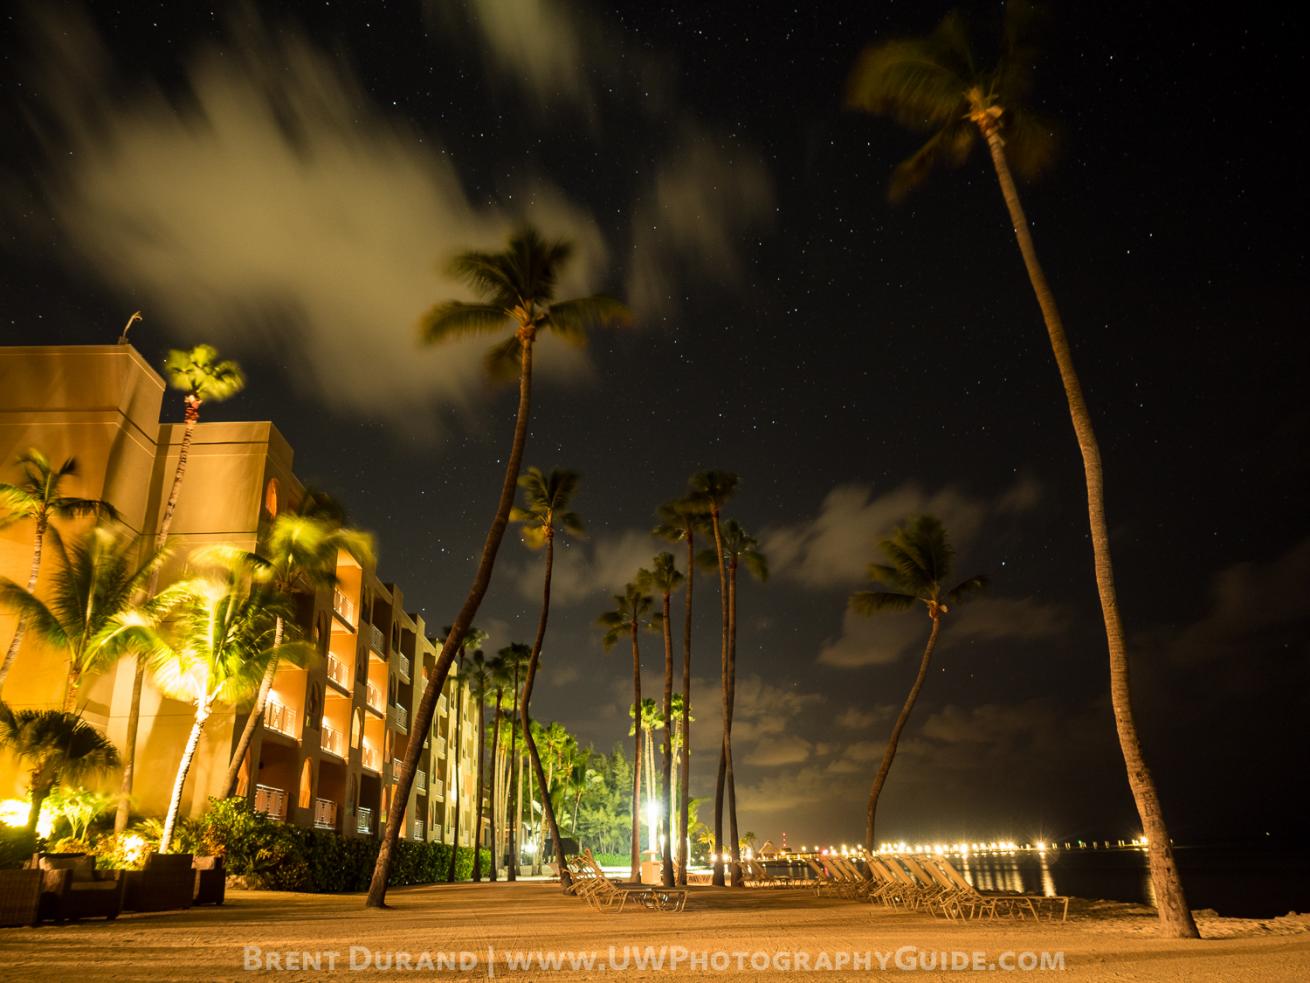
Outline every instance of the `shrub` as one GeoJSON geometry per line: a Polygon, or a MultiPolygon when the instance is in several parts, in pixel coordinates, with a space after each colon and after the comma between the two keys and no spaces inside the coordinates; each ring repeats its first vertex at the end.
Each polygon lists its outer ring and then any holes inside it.
{"type": "Polygon", "coordinates": [[[0,869],[9,869],[21,867],[30,860],[37,849],[38,841],[37,835],[21,827],[12,827],[0,824],[0,869]]]}

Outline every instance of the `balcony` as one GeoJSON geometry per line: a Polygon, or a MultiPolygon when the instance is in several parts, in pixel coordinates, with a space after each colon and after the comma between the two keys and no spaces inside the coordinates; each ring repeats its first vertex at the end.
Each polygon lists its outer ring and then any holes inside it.
{"type": "Polygon", "coordinates": [[[346,757],[345,736],[340,732],[324,722],[320,734],[320,746],[322,750],[342,758],[346,757]]]}
{"type": "Polygon", "coordinates": [[[327,656],[326,672],[327,680],[348,693],[350,690],[350,666],[330,651],[327,656]]]}
{"type": "Polygon", "coordinates": [[[436,802],[444,802],[445,798],[444,789],[444,785],[441,779],[437,776],[433,781],[429,788],[429,800],[436,802]]]}
{"type": "Polygon", "coordinates": [[[437,715],[440,716],[447,714],[448,710],[448,705],[446,696],[443,694],[438,698],[437,709],[437,715]]]}
{"type": "Polygon", "coordinates": [[[269,818],[281,821],[285,820],[287,807],[287,794],[285,790],[257,783],[255,789],[254,808],[256,812],[265,813],[269,818]]]}
{"type": "Polygon", "coordinates": [[[361,750],[361,762],[363,767],[375,772],[380,771],[380,756],[376,750],[372,747],[364,746],[361,750]]]}
{"type": "Polygon", "coordinates": [[[316,798],[314,805],[314,817],[313,824],[316,829],[331,830],[336,830],[338,809],[337,802],[321,798],[316,798]]]}
{"type": "Polygon", "coordinates": [[[264,715],[264,726],[271,730],[293,738],[297,737],[296,726],[296,715],[290,708],[269,699],[266,705],[264,715]]]}
{"type": "Polygon", "coordinates": [[[393,758],[392,760],[391,779],[393,783],[398,782],[403,762],[401,758],[393,758]]]}
{"type": "Polygon", "coordinates": [[[377,685],[370,681],[366,684],[365,701],[368,708],[382,714],[385,704],[381,690],[377,685]]]}
{"type": "Polygon", "coordinates": [[[356,623],[356,611],[354,602],[339,588],[334,588],[332,605],[334,613],[354,631],[356,623]]]}
{"type": "Polygon", "coordinates": [[[420,770],[415,772],[415,780],[414,784],[416,789],[419,793],[426,793],[427,789],[427,777],[425,771],[420,770]]]}
{"type": "Polygon", "coordinates": [[[389,713],[390,721],[394,728],[404,733],[408,733],[408,713],[406,708],[397,704],[393,704],[389,709],[389,713]]]}
{"type": "Polygon", "coordinates": [[[382,631],[376,626],[372,625],[368,625],[367,637],[370,648],[385,661],[386,655],[386,648],[385,637],[382,631]]]}
{"type": "Polygon", "coordinates": [[[356,829],[357,833],[367,835],[372,834],[374,820],[372,808],[360,806],[357,811],[357,816],[356,829]]]}
{"type": "Polygon", "coordinates": [[[411,682],[411,661],[407,656],[401,655],[398,658],[398,667],[401,677],[407,682],[411,682]]]}
{"type": "Polygon", "coordinates": [[[447,756],[447,738],[438,736],[436,739],[436,753],[439,759],[447,756]]]}
{"type": "Polygon", "coordinates": [[[424,825],[421,819],[416,819],[413,823],[413,840],[422,841],[425,837],[425,832],[424,825]]]}

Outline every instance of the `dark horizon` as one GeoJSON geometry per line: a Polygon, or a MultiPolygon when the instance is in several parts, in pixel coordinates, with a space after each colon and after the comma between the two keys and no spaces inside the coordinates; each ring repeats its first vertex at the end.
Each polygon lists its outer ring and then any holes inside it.
{"type": "MultiPolygon", "coordinates": [[[[511,394],[483,386],[472,348],[418,349],[414,324],[423,308],[453,290],[437,270],[454,249],[495,245],[523,218],[580,244],[575,285],[627,298],[639,316],[634,331],[593,338],[587,361],[560,350],[543,370],[524,464],[582,472],[576,505],[592,535],[564,552],[533,716],[559,720],[604,751],[627,739],[625,657],[603,653],[594,621],[637,568],[665,546],[643,535],[693,471],[722,467],[743,477],[730,511],[759,537],[774,569],[768,585],[742,582],[736,749],[741,830],[795,843],[861,840],[866,789],[928,629],[921,613],[854,619],[843,607],[890,525],[925,509],[942,517],[959,550],[957,572],[992,577],[986,597],[952,615],[881,804],[879,840],[1132,838],[1140,833],[1107,703],[1105,640],[1093,581],[1082,473],[1055,367],[992,173],[981,153],[893,208],[884,197],[891,168],[916,146],[915,134],[840,107],[844,80],[865,43],[929,30],[950,4],[906,11],[856,4],[762,17],[742,5],[655,11],[642,4],[546,3],[535,58],[518,58],[490,3],[268,12],[24,8],[11,14],[3,67],[6,344],[111,344],[136,308],[132,341],[156,368],[168,348],[207,340],[247,368],[249,389],[205,419],[271,419],[290,440],[301,478],[334,492],[380,541],[380,570],[437,626],[451,620],[491,516],[512,420],[511,394]],[[418,459],[430,462],[422,486],[395,481],[418,459]]],[[[1290,774],[1306,756],[1309,555],[1306,402],[1294,397],[1306,298],[1304,245],[1282,230],[1304,211],[1296,159],[1280,142],[1292,109],[1271,99],[1293,76],[1292,15],[1243,9],[1222,23],[1141,8],[1117,16],[1061,3],[1052,8],[1037,78],[1037,106],[1062,124],[1063,150],[1051,174],[1020,189],[1073,346],[1104,453],[1110,523],[1142,737],[1176,843],[1290,837],[1303,825],[1290,774]]],[[[509,536],[479,621],[495,647],[530,638],[537,613],[537,559],[509,536]]],[[[711,795],[717,691],[715,586],[698,579],[693,794],[711,795]]],[[[648,686],[663,655],[649,636],[648,686]]],[[[168,394],[165,419],[180,418],[180,397],[168,394]]]]}

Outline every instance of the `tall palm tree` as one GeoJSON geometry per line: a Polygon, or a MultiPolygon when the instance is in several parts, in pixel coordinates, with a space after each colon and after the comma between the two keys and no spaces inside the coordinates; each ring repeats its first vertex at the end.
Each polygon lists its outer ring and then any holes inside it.
{"type": "MultiPolygon", "coordinates": [[[[671,709],[674,726],[671,741],[673,753],[673,768],[676,774],[685,774],[685,755],[688,745],[689,723],[696,719],[690,713],[681,693],[673,693],[671,709]]],[[[676,843],[675,854],[675,875],[681,875],[679,880],[685,879],[687,859],[687,839],[683,838],[676,843]]],[[[679,816],[686,815],[690,826],[690,815],[689,804],[684,792],[678,789],[676,783],[670,788],[674,793],[673,813],[679,816]]],[[[675,834],[680,836],[680,830],[675,834]]]]}
{"type": "MultiPolygon", "coordinates": [[[[299,592],[311,592],[336,585],[335,573],[339,552],[347,552],[364,567],[376,561],[373,539],[369,534],[346,527],[344,510],[324,493],[308,490],[296,510],[281,513],[275,517],[261,552],[267,561],[271,587],[274,592],[288,598],[299,592]]],[[[231,756],[225,783],[225,796],[235,795],[241,768],[255,733],[260,725],[279,666],[276,660],[269,663],[244,727],[231,756]]],[[[285,630],[284,618],[280,612],[276,615],[273,648],[280,646],[285,630]]]]}
{"type": "Polygon", "coordinates": [[[725,849],[723,831],[725,785],[729,778],[730,734],[734,696],[728,669],[729,623],[729,603],[721,524],[722,508],[735,493],[740,478],[732,472],[709,470],[693,475],[689,483],[692,498],[703,505],[713,538],[721,601],[721,693],[723,732],[716,784],[714,824],[716,843],[712,883],[720,887],[725,884],[724,856],[729,848],[733,853],[734,886],[737,882],[738,860],[734,837],[733,845],[725,849]]]}
{"type": "Polygon", "coordinates": [[[500,839],[496,822],[498,814],[497,806],[498,774],[500,758],[500,739],[504,692],[508,684],[506,659],[499,654],[488,661],[489,683],[493,688],[492,750],[491,755],[492,769],[488,807],[490,818],[489,828],[490,860],[489,880],[494,883],[497,879],[497,857],[500,852],[500,839]]]}
{"type": "MultiPolygon", "coordinates": [[[[67,458],[57,469],[39,449],[31,448],[18,456],[15,463],[22,472],[22,479],[16,484],[0,483],[0,529],[21,521],[32,520],[34,524],[33,549],[26,591],[34,596],[37,588],[46,534],[52,520],[94,516],[117,518],[117,514],[110,503],[62,494],[62,486],[66,480],[76,476],[77,468],[75,458],[67,458]]],[[[20,615],[15,631],[0,667],[0,693],[21,645],[27,626],[27,620],[20,615]]]]}
{"type": "Polygon", "coordinates": [[[508,866],[506,877],[508,881],[516,881],[519,870],[519,852],[518,833],[522,811],[520,762],[517,747],[517,738],[520,728],[520,682],[531,655],[531,647],[521,643],[514,643],[500,650],[498,654],[503,662],[511,694],[512,706],[509,733],[510,742],[507,759],[509,783],[506,794],[512,792],[512,805],[508,812],[506,825],[508,866]]]}
{"type": "Polygon", "coordinates": [[[192,554],[192,563],[206,568],[200,574],[166,588],[157,600],[169,613],[166,634],[161,632],[147,654],[156,684],[166,696],[189,702],[195,707],[192,726],[179,763],[165,818],[159,851],[168,853],[180,809],[185,784],[203,729],[217,705],[236,705],[255,695],[270,662],[280,659],[302,663],[312,655],[312,647],[298,640],[274,645],[277,615],[287,616],[286,601],[270,590],[266,566],[257,556],[227,547],[207,547],[192,554]]]}
{"type": "Polygon", "coordinates": [[[888,117],[910,128],[936,131],[920,150],[896,169],[890,191],[897,198],[923,179],[935,164],[962,165],[979,136],[986,144],[1059,372],[1084,469],[1094,568],[1107,639],[1112,707],[1128,780],[1148,843],[1149,865],[1163,931],[1177,938],[1196,938],[1198,933],[1184,894],[1156,786],[1146,763],[1137,730],[1132,703],[1125,635],[1117,599],[1104,498],[1104,477],[1099,445],[1058,307],[1036,253],[1033,238],[1011,170],[1011,164],[1023,176],[1037,176],[1052,159],[1052,131],[1027,110],[1034,53],[1029,30],[1033,9],[1028,3],[1008,3],[999,57],[994,65],[979,69],[972,52],[964,19],[958,12],[948,14],[929,37],[875,44],[862,53],[848,84],[848,101],[853,106],[888,117]]]}
{"type": "Polygon", "coordinates": [[[139,541],[118,529],[101,524],[86,531],[69,546],[61,537],[55,537],[57,568],[53,578],[49,604],[6,578],[0,578],[0,602],[13,608],[47,646],[60,652],[69,661],[62,710],[72,714],[84,678],[99,674],[149,636],[143,629],[150,619],[149,604],[135,605],[143,586],[166,557],[162,551],[148,553],[144,562],[138,562],[139,541]]]}
{"type": "Polygon", "coordinates": [[[555,540],[557,535],[581,536],[584,532],[581,517],[570,507],[580,479],[577,473],[566,470],[552,470],[549,475],[531,466],[517,481],[523,493],[523,506],[512,509],[510,519],[519,525],[523,542],[531,549],[544,551],[542,602],[536,631],[525,673],[520,709],[525,742],[537,783],[541,787],[544,819],[552,840],[553,850],[562,883],[566,890],[572,885],[555,815],[535,738],[530,727],[530,702],[549,619],[555,540]]]}
{"type": "MultiPolygon", "coordinates": [[[[165,359],[164,370],[170,387],[184,392],[184,426],[176,469],[157,532],[157,549],[163,549],[167,541],[186,471],[190,448],[203,404],[225,401],[240,393],[245,385],[244,375],[237,361],[219,359],[217,350],[212,345],[202,344],[189,350],[171,349],[165,359]]],[[[138,654],[135,666],[133,684],[126,727],[123,771],[119,802],[115,818],[115,833],[126,830],[134,781],[136,750],[146,660],[138,654]]],[[[146,588],[146,595],[153,598],[158,590],[158,568],[146,588]]]]}
{"type": "MultiPolygon", "coordinates": [[[[650,610],[654,599],[642,590],[634,581],[626,585],[624,594],[614,596],[616,607],[598,617],[598,624],[605,629],[602,641],[607,651],[626,635],[630,637],[633,662],[634,707],[641,707],[641,669],[638,635],[643,628],[652,629],[653,621],[650,610]]],[[[635,734],[632,788],[631,878],[635,883],[641,883],[640,854],[640,784],[643,732],[638,716],[633,729],[635,734]]]]}
{"type": "MultiPolygon", "coordinates": [[[[655,732],[663,728],[664,722],[659,703],[654,698],[642,698],[641,707],[641,727],[642,741],[641,784],[645,791],[642,800],[648,828],[649,849],[656,850],[659,844],[659,824],[654,813],[659,807],[659,797],[655,747],[655,732]]],[[[629,717],[633,721],[629,731],[629,737],[638,733],[636,723],[637,709],[635,704],[629,707],[629,717]]],[[[652,628],[657,630],[659,626],[652,621],[652,628]]]]}
{"type": "MultiPolygon", "coordinates": [[[[505,376],[512,367],[518,379],[518,401],[514,432],[498,503],[470,589],[437,659],[432,676],[435,692],[425,691],[414,716],[417,732],[426,732],[453,657],[486,592],[513,503],[530,413],[534,345],[539,336],[547,332],[581,344],[591,328],[624,325],[632,319],[626,306],[601,294],[570,300],[555,299],[559,277],[574,252],[571,244],[561,241],[549,242],[531,228],[513,234],[505,250],[493,253],[473,251],[460,254],[451,262],[450,273],[471,288],[481,299],[474,303],[452,300],[439,303],[427,312],[421,324],[424,339],[432,344],[465,335],[512,332],[488,352],[487,367],[494,376],[505,376]]],[[[392,854],[400,833],[399,823],[388,823],[365,904],[371,907],[384,906],[392,854]]],[[[396,787],[403,801],[409,795],[422,745],[410,742],[396,787]]]]}
{"type": "MultiPolygon", "coordinates": [[[[449,751],[455,770],[455,800],[454,821],[452,827],[452,847],[447,874],[447,883],[454,883],[456,878],[460,816],[460,788],[462,781],[460,770],[460,759],[462,748],[462,724],[464,697],[464,663],[466,656],[483,655],[482,647],[490,636],[484,631],[470,624],[457,656],[458,662],[454,691],[455,737],[453,750],[449,751]]],[[[449,635],[450,626],[444,626],[443,635],[449,635]]]]}
{"type": "Polygon", "coordinates": [[[664,841],[662,873],[664,886],[671,887],[675,882],[672,854],[674,847],[671,807],[672,802],[673,730],[673,680],[674,670],[671,625],[671,596],[684,582],[684,575],[677,569],[672,553],[662,552],[655,557],[649,570],[643,570],[642,588],[660,597],[662,608],[662,623],[665,657],[662,716],[664,734],[663,749],[663,768],[660,790],[662,813],[662,829],[664,841]]]}
{"type": "Polygon", "coordinates": [[[686,574],[686,590],[684,602],[682,686],[681,702],[682,714],[681,731],[685,745],[679,772],[680,794],[679,821],[677,843],[682,862],[677,872],[678,884],[685,887],[687,880],[687,857],[683,856],[687,848],[690,821],[689,808],[690,761],[691,753],[689,732],[691,698],[693,615],[693,596],[695,576],[696,533],[704,529],[706,519],[704,502],[691,495],[659,505],[657,512],[658,523],[652,531],[653,535],[671,542],[685,542],[687,551],[686,574]]]}
{"type": "Polygon", "coordinates": [[[473,839],[474,856],[471,878],[472,882],[480,882],[482,877],[481,846],[481,834],[484,814],[485,754],[486,750],[484,709],[491,691],[493,670],[491,660],[487,659],[485,653],[479,648],[472,653],[469,674],[469,686],[473,704],[477,707],[478,747],[477,770],[475,785],[475,823],[473,839]]]}
{"type": "Polygon", "coordinates": [[[865,846],[871,852],[874,848],[876,809],[903,731],[924,683],[945,614],[986,586],[986,578],[977,574],[951,586],[954,553],[941,522],[933,516],[921,515],[913,518],[878,545],[887,562],[871,564],[867,573],[879,589],[853,593],[848,601],[852,610],[863,615],[908,610],[922,603],[932,624],[917,674],[889,737],[881,763],[873,781],[868,801],[865,846]]]}
{"type": "Polygon", "coordinates": [[[27,709],[15,711],[0,702],[0,747],[9,749],[27,770],[31,804],[26,829],[35,833],[43,803],[55,787],[61,783],[78,783],[98,773],[111,769],[119,764],[118,752],[105,737],[75,714],[64,711],[27,709]]]}

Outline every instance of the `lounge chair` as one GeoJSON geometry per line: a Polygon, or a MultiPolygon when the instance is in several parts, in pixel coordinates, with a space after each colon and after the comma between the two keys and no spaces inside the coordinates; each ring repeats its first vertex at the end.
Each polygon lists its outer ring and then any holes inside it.
{"type": "Polygon", "coordinates": [[[1043,896],[1003,893],[983,893],[976,890],[944,856],[929,858],[937,869],[956,889],[956,893],[944,902],[943,912],[950,918],[971,918],[983,915],[993,918],[999,913],[1021,918],[1030,913],[1035,920],[1039,920],[1043,911],[1047,911],[1053,921],[1058,910],[1061,921],[1067,920],[1069,896],[1043,896]]]}
{"type": "Polygon", "coordinates": [[[142,870],[126,872],[126,892],[123,907],[129,911],[158,911],[191,908],[195,895],[196,885],[192,854],[165,854],[153,853],[148,855],[142,870]]]}
{"type": "Polygon", "coordinates": [[[685,907],[688,892],[685,888],[641,887],[626,888],[618,886],[605,875],[593,856],[588,853],[569,859],[569,865],[575,876],[572,892],[598,911],[622,911],[630,902],[647,910],[680,911],[685,907]]]}
{"type": "Polygon", "coordinates": [[[194,881],[193,905],[223,905],[225,900],[225,885],[226,881],[224,861],[222,855],[195,857],[193,861],[194,881]]]}
{"type": "Polygon", "coordinates": [[[34,868],[43,874],[40,918],[59,922],[79,920],[83,918],[102,917],[111,920],[117,918],[123,907],[125,883],[123,871],[97,871],[92,858],[84,854],[49,854],[38,856],[32,861],[34,868]]]}

